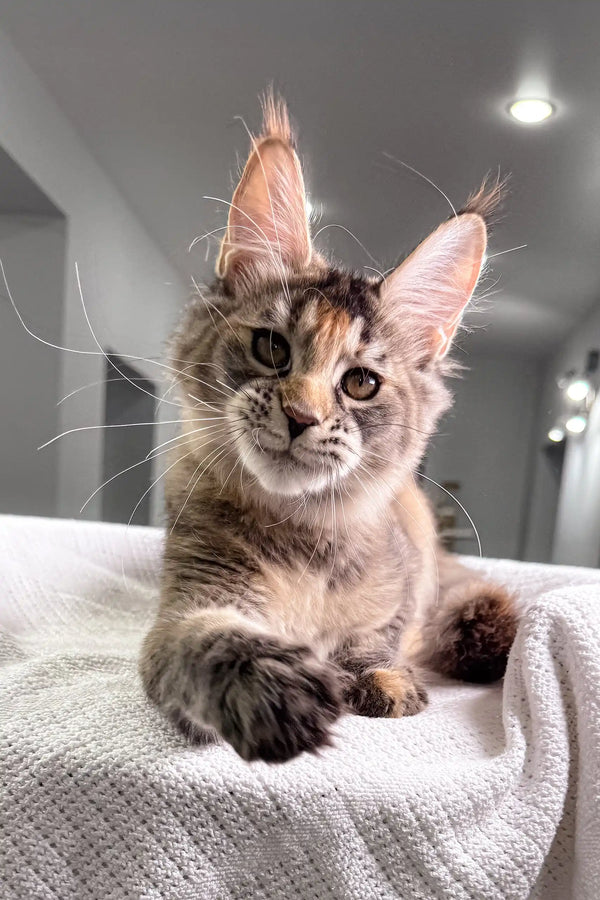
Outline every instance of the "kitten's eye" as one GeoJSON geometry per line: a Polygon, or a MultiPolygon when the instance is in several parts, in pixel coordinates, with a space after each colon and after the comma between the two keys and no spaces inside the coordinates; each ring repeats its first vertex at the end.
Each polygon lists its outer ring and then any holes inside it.
{"type": "Polygon", "coordinates": [[[343,390],[347,395],[356,400],[367,400],[373,398],[378,391],[381,383],[379,376],[370,370],[362,368],[353,368],[344,374],[341,381],[341,386],[343,390]]]}
{"type": "Polygon", "coordinates": [[[256,359],[265,366],[278,370],[285,368],[288,364],[290,360],[290,348],[288,343],[284,337],[268,329],[258,329],[254,331],[252,341],[252,352],[256,359]]]}

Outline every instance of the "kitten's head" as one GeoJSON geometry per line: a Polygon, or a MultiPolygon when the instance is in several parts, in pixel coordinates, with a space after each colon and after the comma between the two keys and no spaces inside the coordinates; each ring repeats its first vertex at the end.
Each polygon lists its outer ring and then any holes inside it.
{"type": "Polygon", "coordinates": [[[265,103],[265,122],[235,192],[217,266],[218,281],[207,295],[199,292],[175,338],[173,365],[181,370],[188,432],[196,440],[195,455],[220,477],[238,480],[237,469],[264,495],[315,496],[333,488],[352,493],[358,485],[368,492],[400,483],[416,470],[430,435],[450,399],[442,378],[450,369],[446,354],[479,276],[486,247],[486,219],[498,200],[499,187],[478,192],[459,215],[442,224],[398,267],[383,279],[343,271],[330,265],[312,248],[301,167],[293,147],[285,106],[270,99],[265,103]]]}

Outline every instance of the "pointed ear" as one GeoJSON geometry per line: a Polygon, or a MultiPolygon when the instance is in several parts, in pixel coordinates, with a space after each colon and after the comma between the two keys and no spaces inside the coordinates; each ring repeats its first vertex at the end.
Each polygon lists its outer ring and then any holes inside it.
{"type": "Polygon", "coordinates": [[[264,117],[262,134],[253,143],[254,147],[235,192],[230,210],[227,230],[222,243],[216,269],[218,276],[232,283],[272,277],[283,277],[287,269],[299,269],[309,263],[312,253],[304,184],[299,160],[294,150],[287,110],[283,102],[268,95],[263,102],[264,117]]]}
{"type": "Polygon", "coordinates": [[[448,351],[464,310],[475,288],[480,272],[487,244],[487,229],[482,215],[468,212],[457,216],[442,225],[417,247],[409,257],[383,281],[380,292],[383,302],[397,309],[400,314],[415,318],[415,328],[419,333],[426,351],[432,358],[444,356],[448,351]]]}

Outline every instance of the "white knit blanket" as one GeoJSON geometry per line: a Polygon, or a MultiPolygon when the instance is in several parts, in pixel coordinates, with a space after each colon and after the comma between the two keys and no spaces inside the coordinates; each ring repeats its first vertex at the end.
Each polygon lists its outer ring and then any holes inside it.
{"type": "Polygon", "coordinates": [[[117,900],[124,898],[240,898],[352,898],[356,900],[375,898],[595,898],[600,896],[600,572],[590,570],[485,560],[471,563],[516,589],[527,605],[503,686],[482,687],[446,682],[433,685],[429,709],[413,718],[381,721],[346,715],[335,727],[335,747],[279,766],[244,763],[228,746],[189,747],[145,701],[135,669],[139,643],[155,608],[162,536],[159,530],[0,516],[0,897],[117,900]]]}

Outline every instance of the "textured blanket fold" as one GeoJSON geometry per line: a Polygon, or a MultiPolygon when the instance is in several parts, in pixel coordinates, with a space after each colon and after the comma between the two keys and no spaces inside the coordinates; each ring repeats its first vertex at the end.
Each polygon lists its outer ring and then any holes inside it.
{"type": "Polygon", "coordinates": [[[486,560],[466,562],[515,589],[526,606],[504,684],[486,687],[434,681],[428,710],[405,720],[375,720],[346,715],[335,726],[335,747],[279,766],[245,763],[226,745],[190,748],[146,702],[136,672],[136,653],[156,607],[162,533],[152,529],[0,516],[0,898],[102,898],[224,898],[348,898],[366,900],[373,898],[598,898],[600,894],[600,571],[486,560]]]}

